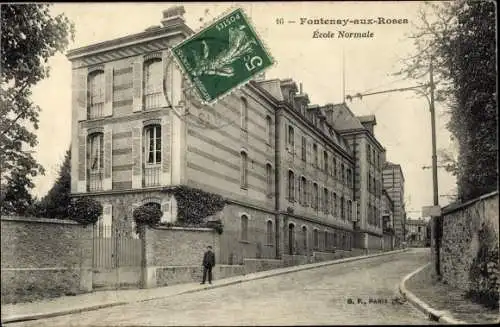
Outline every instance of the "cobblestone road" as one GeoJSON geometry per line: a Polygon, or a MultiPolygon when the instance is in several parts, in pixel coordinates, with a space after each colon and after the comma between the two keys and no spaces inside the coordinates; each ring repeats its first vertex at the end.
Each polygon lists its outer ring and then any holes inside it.
{"type": "Polygon", "coordinates": [[[8,326],[132,326],[197,325],[281,325],[398,324],[432,324],[425,316],[407,303],[392,302],[398,296],[397,286],[404,276],[428,262],[430,253],[426,248],[399,254],[346,263],[273,277],[159,300],[155,300],[42,320],[13,324],[8,326]]]}

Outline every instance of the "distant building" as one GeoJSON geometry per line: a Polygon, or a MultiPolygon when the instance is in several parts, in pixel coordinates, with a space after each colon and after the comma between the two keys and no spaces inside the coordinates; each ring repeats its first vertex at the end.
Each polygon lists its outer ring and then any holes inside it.
{"type": "Polygon", "coordinates": [[[382,194],[382,213],[383,229],[384,231],[388,231],[390,230],[394,231],[394,223],[393,219],[394,211],[394,204],[392,200],[387,192],[387,190],[383,189],[382,194]]]}
{"type": "Polygon", "coordinates": [[[356,164],[354,179],[354,199],[357,204],[357,221],[354,222],[354,227],[356,234],[355,247],[368,249],[375,248],[380,248],[383,246],[382,213],[382,192],[383,188],[382,177],[382,170],[385,160],[385,149],[376,138],[374,132],[374,127],[376,123],[375,115],[363,116],[355,116],[345,103],[324,107],[328,117],[330,116],[335,128],[346,141],[353,152],[353,158],[356,164]]]}
{"type": "Polygon", "coordinates": [[[392,199],[394,208],[393,213],[393,226],[396,237],[396,241],[398,245],[405,240],[405,226],[406,214],[404,200],[404,177],[402,169],[400,165],[389,162],[386,162],[383,171],[383,186],[390,198],[392,199]]]}
{"type": "Polygon", "coordinates": [[[406,240],[409,246],[425,246],[427,243],[427,234],[428,222],[423,219],[408,219],[406,222],[406,240]]]}

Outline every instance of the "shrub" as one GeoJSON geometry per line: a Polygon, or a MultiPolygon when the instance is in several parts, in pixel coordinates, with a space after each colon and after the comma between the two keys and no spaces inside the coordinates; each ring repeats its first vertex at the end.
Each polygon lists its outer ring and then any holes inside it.
{"type": "Polygon", "coordinates": [[[83,225],[87,225],[96,223],[102,214],[103,208],[101,204],[97,201],[89,197],[85,197],[72,200],[69,206],[68,211],[71,220],[74,220],[83,225]]]}
{"type": "Polygon", "coordinates": [[[202,190],[181,185],[168,190],[168,192],[173,194],[177,202],[177,212],[179,221],[185,224],[191,224],[198,225],[203,223],[203,219],[216,213],[222,211],[225,205],[225,201],[221,195],[206,192],[202,190]]]}
{"type": "Polygon", "coordinates": [[[162,214],[163,214],[159,205],[147,203],[135,209],[133,213],[133,217],[136,222],[137,226],[145,225],[152,226],[158,225],[160,221],[162,214]]]}

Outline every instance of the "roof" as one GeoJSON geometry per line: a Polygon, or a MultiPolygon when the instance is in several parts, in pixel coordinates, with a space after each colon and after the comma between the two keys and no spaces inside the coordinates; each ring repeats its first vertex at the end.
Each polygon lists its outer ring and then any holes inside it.
{"type": "Polygon", "coordinates": [[[371,123],[376,124],[376,119],[375,115],[366,115],[362,116],[357,116],[358,120],[362,123],[371,123]]]}
{"type": "Polygon", "coordinates": [[[355,116],[345,103],[339,104],[334,104],[330,107],[333,113],[332,119],[333,117],[333,122],[334,128],[338,131],[357,129],[366,129],[355,116]]]}

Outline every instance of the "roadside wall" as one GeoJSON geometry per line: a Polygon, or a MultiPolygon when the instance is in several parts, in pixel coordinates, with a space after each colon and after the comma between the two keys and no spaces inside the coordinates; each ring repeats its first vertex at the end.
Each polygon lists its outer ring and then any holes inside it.
{"type": "Polygon", "coordinates": [[[11,303],[29,301],[68,294],[75,294],[92,290],[92,228],[83,226],[72,221],[49,219],[8,216],[1,218],[1,287],[2,303],[11,303]]]}
{"type": "MultiPolygon", "coordinates": [[[[486,195],[443,213],[442,218],[442,236],[439,260],[443,281],[459,289],[476,293],[495,294],[498,302],[498,284],[500,277],[498,268],[499,226],[499,210],[498,203],[499,199],[498,191],[486,195]]],[[[432,259],[437,259],[434,252],[432,259]]]]}

